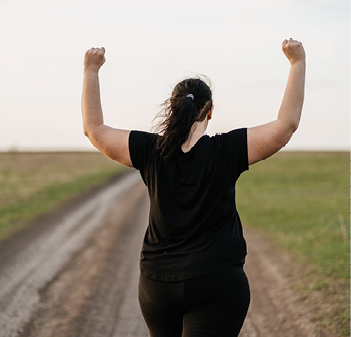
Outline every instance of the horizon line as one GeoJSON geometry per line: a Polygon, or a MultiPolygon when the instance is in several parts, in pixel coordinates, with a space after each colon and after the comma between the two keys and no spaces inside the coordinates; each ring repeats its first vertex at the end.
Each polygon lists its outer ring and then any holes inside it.
{"type": "MultiPolygon", "coordinates": [[[[10,147],[6,148],[4,147],[0,147],[0,153],[14,153],[29,152],[27,153],[34,152],[101,152],[95,148],[81,147],[10,147]]],[[[305,147],[295,147],[283,148],[278,151],[291,152],[350,152],[350,146],[346,147],[320,147],[307,146],[305,147]]]]}

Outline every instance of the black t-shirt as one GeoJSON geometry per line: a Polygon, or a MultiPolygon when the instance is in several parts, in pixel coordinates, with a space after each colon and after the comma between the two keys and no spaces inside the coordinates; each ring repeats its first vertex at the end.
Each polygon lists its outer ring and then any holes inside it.
{"type": "Polygon", "coordinates": [[[247,129],[239,129],[211,137],[205,135],[200,138],[191,150],[185,154],[179,147],[178,152],[166,161],[156,155],[155,147],[158,135],[151,133],[139,131],[131,131],[129,138],[129,150],[133,166],[140,171],[141,176],[148,189],[150,200],[149,224],[144,239],[141,255],[141,272],[144,276],[155,280],[172,281],[178,281],[201,276],[223,270],[233,265],[243,264],[246,254],[246,245],[243,235],[240,219],[236,209],[235,198],[235,183],[242,172],[248,169],[247,136],[247,129]]]}

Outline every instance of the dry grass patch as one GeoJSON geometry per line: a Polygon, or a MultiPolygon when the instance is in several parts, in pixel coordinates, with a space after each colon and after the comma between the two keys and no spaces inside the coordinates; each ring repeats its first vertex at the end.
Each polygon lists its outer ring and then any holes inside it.
{"type": "Polygon", "coordinates": [[[28,221],[38,214],[49,210],[68,198],[81,193],[93,185],[102,182],[112,175],[123,169],[121,165],[109,159],[98,152],[50,152],[44,153],[14,152],[12,153],[0,153],[0,240],[7,238],[26,225],[28,221]]]}

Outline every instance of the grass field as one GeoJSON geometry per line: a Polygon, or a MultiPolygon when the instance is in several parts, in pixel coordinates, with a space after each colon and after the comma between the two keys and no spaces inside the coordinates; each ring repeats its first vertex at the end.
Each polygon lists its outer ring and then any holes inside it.
{"type": "Polygon", "coordinates": [[[26,226],[33,217],[40,213],[48,211],[56,207],[64,200],[83,192],[93,185],[100,183],[123,168],[122,166],[97,152],[71,152],[61,153],[57,152],[47,153],[30,153],[10,152],[0,154],[0,242],[26,226]]]}
{"type": "MultiPolygon", "coordinates": [[[[261,229],[277,246],[293,255],[297,264],[301,266],[298,281],[294,281],[294,286],[302,295],[305,301],[315,307],[314,318],[327,336],[349,336],[349,222],[349,154],[333,152],[328,153],[288,152],[281,152],[269,159],[254,165],[240,177],[237,187],[237,204],[244,226],[250,226],[261,229]]],[[[97,152],[83,153],[0,153],[0,242],[25,226],[36,214],[50,210],[68,198],[81,193],[92,185],[98,184],[123,168],[97,152]]]]}
{"type": "Polygon", "coordinates": [[[328,336],[349,336],[349,311],[350,243],[349,232],[350,221],[349,196],[349,182],[350,162],[349,153],[336,153],[282,152],[269,159],[251,166],[249,172],[245,172],[239,180],[237,187],[237,204],[244,226],[250,226],[261,229],[272,239],[275,244],[289,252],[293,252],[296,263],[302,266],[303,274],[301,279],[295,283],[295,287],[305,294],[305,300],[314,303],[313,294],[321,293],[325,303],[315,303],[316,308],[315,319],[322,327],[328,336]]]}

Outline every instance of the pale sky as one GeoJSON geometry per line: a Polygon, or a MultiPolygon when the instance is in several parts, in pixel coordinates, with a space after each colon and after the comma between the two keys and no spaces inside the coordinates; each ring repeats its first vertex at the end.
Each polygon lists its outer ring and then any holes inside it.
{"type": "Polygon", "coordinates": [[[307,57],[306,95],[300,126],[286,148],[292,150],[345,150],[349,149],[350,99],[350,3],[345,0],[255,0],[251,1],[221,0],[147,0],[99,0],[23,1],[1,0],[0,5],[1,52],[0,101],[0,150],[17,149],[94,149],[83,133],[80,105],[84,54],[88,48],[102,46],[106,47],[106,62],[100,72],[101,92],[105,123],[115,128],[150,130],[154,116],[177,82],[194,74],[206,74],[213,82],[215,111],[208,130],[210,135],[241,127],[255,126],[275,119],[282,99],[289,70],[289,63],[281,50],[281,41],[291,37],[303,42],[307,57]]]}

